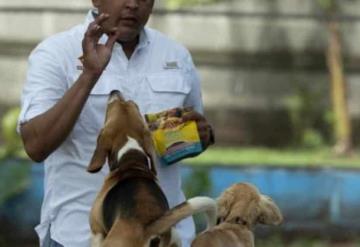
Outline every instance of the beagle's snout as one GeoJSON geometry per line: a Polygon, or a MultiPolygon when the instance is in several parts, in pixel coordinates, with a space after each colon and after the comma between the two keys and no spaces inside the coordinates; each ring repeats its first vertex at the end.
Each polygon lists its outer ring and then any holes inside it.
{"type": "Polygon", "coordinates": [[[115,90],[111,91],[108,102],[109,103],[113,102],[115,100],[119,100],[124,101],[124,98],[119,90],[115,90]]]}

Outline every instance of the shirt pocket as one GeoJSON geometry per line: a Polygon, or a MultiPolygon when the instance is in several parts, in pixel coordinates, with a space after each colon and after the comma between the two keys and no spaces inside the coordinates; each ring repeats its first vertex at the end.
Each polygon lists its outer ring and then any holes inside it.
{"type": "Polygon", "coordinates": [[[108,74],[104,72],[95,85],[91,91],[87,100],[83,108],[79,118],[78,125],[81,129],[83,131],[90,134],[97,134],[103,126],[104,124],[108,98],[112,90],[120,90],[120,84],[115,76],[108,74]]]}
{"type": "Polygon", "coordinates": [[[177,107],[183,107],[186,97],[189,93],[191,89],[190,85],[186,82],[183,76],[179,73],[171,72],[173,73],[164,73],[149,75],[146,78],[150,91],[149,99],[151,103],[150,112],[157,112],[177,107]]]}

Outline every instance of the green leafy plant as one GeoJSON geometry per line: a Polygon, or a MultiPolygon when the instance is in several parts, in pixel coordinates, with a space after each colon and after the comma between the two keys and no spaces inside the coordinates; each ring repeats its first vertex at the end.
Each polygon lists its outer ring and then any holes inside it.
{"type": "Polygon", "coordinates": [[[0,206],[9,199],[16,195],[20,194],[26,189],[27,189],[30,183],[30,170],[31,168],[27,161],[23,160],[14,159],[12,160],[8,160],[6,161],[2,160],[0,166],[0,206]]]}
{"type": "Polygon", "coordinates": [[[316,148],[324,146],[324,139],[321,134],[320,131],[318,131],[314,129],[306,129],[303,135],[302,142],[302,146],[305,148],[316,148]]]}
{"type": "MultiPolygon", "coordinates": [[[[209,170],[205,168],[195,168],[191,174],[185,179],[184,184],[184,190],[187,197],[187,198],[191,198],[197,196],[203,195],[207,195],[210,193],[212,185],[211,180],[209,174],[209,170]]],[[[196,214],[198,215],[194,215],[194,219],[196,227],[197,232],[200,232],[205,229],[206,225],[206,220],[203,214],[196,214]]]]}
{"type": "Polygon", "coordinates": [[[201,168],[196,168],[198,169],[194,169],[192,173],[185,179],[184,186],[184,190],[187,197],[192,197],[196,196],[209,194],[210,191],[212,186],[210,177],[209,176],[209,172],[207,169],[201,168]]]}
{"type": "Polygon", "coordinates": [[[0,148],[0,159],[3,159],[9,157],[13,157],[24,158],[26,157],[21,140],[16,130],[17,122],[18,117],[20,112],[20,108],[19,107],[16,107],[9,109],[5,114],[1,120],[1,133],[3,140],[4,138],[4,143],[0,148]]]}
{"type": "Polygon", "coordinates": [[[323,135],[319,130],[315,128],[315,124],[320,118],[325,124],[329,122],[325,120],[326,113],[321,107],[319,100],[323,98],[320,91],[317,91],[308,87],[303,84],[297,84],[296,89],[294,95],[287,98],[285,104],[287,108],[292,126],[294,137],[293,142],[295,146],[305,148],[314,148],[323,146],[325,142],[323,135]]]}
{"type": "Polygon", "coordinates": [[[1,133],[4,143],[0,148],[0,205],[6,201],[13,196],[17,195],[22,192],[27,188],[30,183],[30,166],[23,148],[21,140],[19,136],[16,131],[17,121],[20,110],[17,106],[7,111],[1,120],[1,133]]]}
{"type": "Polygon", "coordinates": [[[331,0],[317,0],[318,3],[320,7],[326,10],[329,10],[335,7],[336,3],[335,1],[331,0]]]}

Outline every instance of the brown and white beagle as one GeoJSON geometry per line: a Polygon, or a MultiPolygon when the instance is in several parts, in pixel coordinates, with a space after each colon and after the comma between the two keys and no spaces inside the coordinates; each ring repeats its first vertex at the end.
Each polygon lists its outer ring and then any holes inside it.
{"type": "Polygon", "coordinates": [[[253,231],[254,226],[258,223],[270,225],[278,225],[284,220],[280,210],[275,203],[268,196],[261,194],[255,186],[247,183],[239,183],[233,185],[223,192],[218,201],[218,220],[217,225],[209,229],[198,235],[192,243],[191,247],[255,247],[253,231]]]}
{"type": "Polygon", "coordinates": [[[107,160],[110,168],[110,174],[106,177],[103,185],[92,207],[90,218],[90,224],[93,236],[92,241],[92,246],[110,247],[181,246],[180,241],[172,227],[177,222],[195,213],[202,211],[206,211],[210,224],[216,224],[216,201],[206,197],[194,197],[170,210],[166,197],[157,182],[154,149],[150,133],[134,101],[125,101],[119,91],[113,91],[109,97],[104,127],[99,134],[95,151],[87,170],[92,173],[99,171],[107,160]]]}

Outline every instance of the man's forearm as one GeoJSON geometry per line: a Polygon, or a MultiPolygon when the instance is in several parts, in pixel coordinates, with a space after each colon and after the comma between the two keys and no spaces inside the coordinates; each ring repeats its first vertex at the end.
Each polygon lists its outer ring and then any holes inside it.
{"type": "Polygon", "coordinates": [[[20,129],[26,152],[28,153],[29,157],[35,161],[40,162],[50,155],[53,151],[59,147],[67,137],[72,130],[92,89],[98,79],[98,75],[83,72],[74,84],[54,106],[44,113],[21,125],[20,129]]]}

